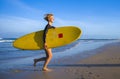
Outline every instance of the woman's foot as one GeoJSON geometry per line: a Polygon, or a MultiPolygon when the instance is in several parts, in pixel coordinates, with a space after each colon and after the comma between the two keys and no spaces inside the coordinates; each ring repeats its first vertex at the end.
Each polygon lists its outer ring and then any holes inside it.
{"type": "Polygon", "coordinates": [[[34,63],[33,65],[35,68],[37,61],[37,59],[34,59],[34,63]]]}
{"type": "Polygon", "coordinates": [[[52,71],[52,70],[47,68],[43,68],[42,71],[52,71]]]}

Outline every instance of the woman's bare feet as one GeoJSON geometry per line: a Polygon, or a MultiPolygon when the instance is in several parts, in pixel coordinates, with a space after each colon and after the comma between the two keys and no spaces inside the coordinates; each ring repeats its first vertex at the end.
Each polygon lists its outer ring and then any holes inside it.
{"type": "Polygon", "coordinates": [[[52,70],[47,68],[43,68],[42,71],[52,71],[52,70]]]}

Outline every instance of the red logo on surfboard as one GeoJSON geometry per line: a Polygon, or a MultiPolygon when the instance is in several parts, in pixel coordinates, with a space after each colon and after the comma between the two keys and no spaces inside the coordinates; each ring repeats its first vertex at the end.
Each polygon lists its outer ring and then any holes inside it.
{"type": "Polygon", "coordinates": [[[63,38],[63,33],[59,33],[58,36],[58,38],[63,38]]]}

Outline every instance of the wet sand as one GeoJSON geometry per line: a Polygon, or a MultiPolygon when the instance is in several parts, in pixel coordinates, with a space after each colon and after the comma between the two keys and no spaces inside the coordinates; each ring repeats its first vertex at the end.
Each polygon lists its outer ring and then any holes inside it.
{"type": "Polygon", "coordinates": [[[17,69],[19,70],[14,70],[2,72],[0,72],[0,79],[120,79],[120,43],[111,43],[113,44],[109,44],[97,49],[89,51],[85,51],[88,52],[93,52],[97,53],[86,58],[82,59],[80,57],[81,54],[79,54],[71,56],[65,58],[63,57],[62,59],[54,60],[53,61],[48,67],[54,70],[50,72],[45,72],[41,71],[41,64],[38,64],[35,68],[31,66],[30,69],[31,69],[30,71],[28,67],[27,69],[29,70],[23,70],[17,69]]]}

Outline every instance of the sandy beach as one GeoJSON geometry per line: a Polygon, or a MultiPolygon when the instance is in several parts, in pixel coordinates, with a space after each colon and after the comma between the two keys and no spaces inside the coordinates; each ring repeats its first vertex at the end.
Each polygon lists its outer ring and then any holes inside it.
{"type": "Polygon", "coordinates": [[[53,60],[49,66],[52,70],[51,72],[45,72],[41,71],[42,64],[38,64],[37,67],[33,68],[31,64],[30,69],[31,69],[30,71],[28,67],[27,69],[29,70],[19,70],[21,69],[7,71],[3,72],[0,72],[0,79],[120,79],[120,42],[116,43],[108,44],[106,45],[101,47],[90,51],[85,51],[88,52],[95,52],[95,54],[90,56],[86,58],[81,59],[80,56],[80,54],[72,55],[73,56],[64,57],[60,59],[56,60],[53,60]]]}

